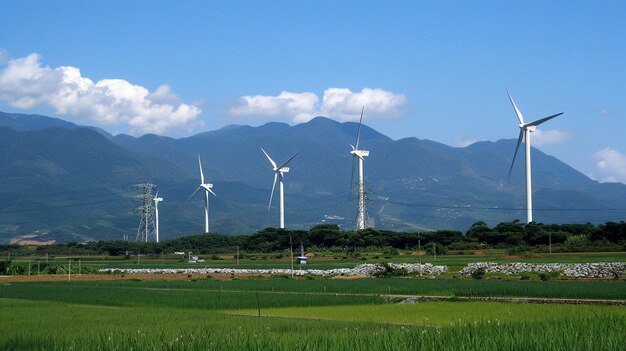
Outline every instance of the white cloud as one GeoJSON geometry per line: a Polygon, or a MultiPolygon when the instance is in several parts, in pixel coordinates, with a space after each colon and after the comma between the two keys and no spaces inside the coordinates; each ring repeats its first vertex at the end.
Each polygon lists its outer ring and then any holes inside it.
{"type": "Polygon", "coordinates": [[[599,175],[595,177],[604,182],[619,182],[626,183],[626,155],[622,154],[616,150],[608,147],[595,153],[594,157],[597,161],[596,167],[599,175]]]}
{"type": "Polygon", "coordinates": [[[453,144],[455,147],[459,147],[463,148],[473,144],[478,141],[477,140],[473,138],[456,138],[453,144]]]}
{"type": "Polygon", "coordinates": [[[365,88],[358,92],[353,92],[348,89],[342,88],[329,88],[324,91],[321,113],[341,120],[352,121],[358,120],[363,106],[365,106],[369,115],[383,117],[391,117],[400,115],[401,111],[405,104],[407,98],[402,94],[398,94],[380,89],[373,89],[365,88]]]}
{"type": "Polygon", "coordinates": [[[293,118],[294,121],[305,121],[313,117],[312,115],[316,109],[319,99],[314,93],[294,93],[283,91],[277,96],[265,96],[261,95],[249,96],[244,96],[229,110],[229,114],[233,116],[252,116],[275,117],[286,117],[293,118]]]}
{"type": "Polygon", "coordinates": [[[305,122],[318,115],[323,115],[345,121],[358,121],[363,105],[369,115],[377,117],[392,117],[400,115],[406,101],[404,94],[398,94],[380,89],[365,88],[358,92],[353,92],[349,89],[343,88],[330,88],[325,90],[321,100],[316,94],[311,92],[295,93],[284,91],[276,96],[257,95],[253,96],[245,96],[236,101],[234,105],[227,111],[229,115],[237,117],[251,116],[256,117],[262,117],[283,118],[297,123],[305,122]]]}
{"type": "Polygon", "coordinates": [[[556,130],[545,130],[537,129],[532,133],[531,138],[531,144],[537,147],[561,143],[571,138],[571,135],[567,132],[556,130]]]}
{"type": "Polygon", "coordinates": [[[79,120],[91,122],[102,125],[128,126],[133,134],[150,132],[160,134],[172,129],[188,129],[196,122],[201,110],[198,106],[182,103],[168,85],[162,85],[152,93],[146,88],[121,79],[105,79],[95,82],[83,76],[78,68],[69,66],[53,68],[41,65],[41,56],[35,53],[22,58],[10,60],[6,68],[0,72],[0,99],[14,107],[22,109],[30,109],[37,106],[50,106],[59,114],[73,117],[79,120]]]}

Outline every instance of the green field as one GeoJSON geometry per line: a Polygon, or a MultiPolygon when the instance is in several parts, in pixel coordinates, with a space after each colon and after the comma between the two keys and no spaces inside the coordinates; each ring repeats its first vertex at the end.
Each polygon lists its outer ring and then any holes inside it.
{"type": "Polygon", "coordinates": [[[332,280],[248,279],[225,281],[208,279],[193,281],[135,281],[40,283],[5,283],[0,286],[0,349],[7,350],[315,350],[590,350],[621,350],[626,340],[626,307],[620,306],[529,304],[470,302],[422,302],[415,304],[391,303],[399,299],[380,298],[379,293],[399,293],[446,294],[450,296],[462,296],[463,289],[495,296],[542,296],[612,298],[624,298],[626,286],[624,281],[591,282],[563,281],[538,282],[387,279],[332,280]]]}
{"type": "MultiPolygon", "coordinates": [[[[384,257],[382,252],[364,252],[358,257],[352,257],[340,255],[319,256],[310,258],[306,267],[300,267],[296,264],[295,269],[319,269],[350,268],[363,263],[378,263],[383,262],[406,263],[431,263],[435,265],[445,265],[449,267],[450,275],[454,275],[467,264],[475,262],[494,262],[503,263],[518,262],[551,263],[626,262],[626,252],[597,253],[593,252],[573,253],[535,253],[529,256],[515,257],[508,256],[503,250],[485,250],[475,254],[452,254],[435,257],[431,255],[419,256],[413,256],[410,251],[401,251],[400,255],[384,257]]],[[[291,267],[291,263],[288,257],[277,258],[276,254],[255,254],[239,261],[239,265],[230,255],[224,259],[212,260],[213,255],[199,256],[207,261],[200,263],[187,263],[185,259],[170,255],[160,256],[143,256],[131,255],[127,260],[122,256],[72,256],[75,265],[79,259],[82,265],[100,268],[202,268],[206,267],[217,268],[238,268],[253,269],[282,268],[287,269],[291,267]]],[[[68,264],[68,257],[52,257],[48,259],[40,256],[21,256],[12,260],[17,263],[30,263],[35,274],[37,262],[48,262],[52,264],[68,264]]]]}

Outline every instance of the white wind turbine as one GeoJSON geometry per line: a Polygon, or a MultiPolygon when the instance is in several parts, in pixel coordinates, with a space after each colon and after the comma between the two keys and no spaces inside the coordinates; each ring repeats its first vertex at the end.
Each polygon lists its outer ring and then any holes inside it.
{"type": "MultiPolygon", "coordinates": [[[[369,151],[359,149],[360,134],[364,109],[363,106],[358,127],[355,145],[349,145],[353,148],[350,152],[354,157],[353,162],[351,182],[354,178],[354,161],[358,161],[358,172],[359,177],[358,182],[358,204],[357,213],[356,230],[364,230],[366,226],[366,212],[365,197],[364,178],[363,165],[365,157],[369,156],[369,151]]],[[[352,191],[352,184],[349,190],[352,191]]]]}
{"type": "Polygon", "coordinates": [[[200,172],[201,182],[197,189],[192,193],[188,200],[192,198],[200,189],[204,189],[205,205],[205,233],[209,233],[209,193],[216,195],[211,189],[213,188],[213,184],[209,183],[205,183],[202,166],[200,159],[200,155],[198,155],[198,159],[200,172]]]}
{"type": "Polygon", "coordinates": [[[298,154],[297,152],[279,166],[277,165],[263,148],[260,148],[265,155],[271,164],[273,168],[274,174],[274,179],[272,189],[269,200],[268,211],[270,210],[277,180],[279,180],[280,206],[280,228],[283,229],[285,228],[284,221],[284,186],[283,182],[284,178],[284,173],[289,172],[289,167],[287,167],[288,163],[298,154]]]}
{"type": "Polygon", "coordinates": [[[155,231],[156,241],[158,244],[159,240],[159,218],[158,203],[164,200],[163,199],[162,197],[158,197],[158,190],[157,192],[154,198],[153,197],[155,212],[155,231]]]}
{"type": "Polygon", "coordinates": [[[509,178],[511,173],[519,147],[523,139],[525,139],[526,175],[526,193],[527,223],[533,222],[532,207],[532,193],[531,170],[531,141],[530,134],[536,130],[537,126],[551,119],[563,114],[562,112],[527,123],[524,122],[523,115],[517,107],[511,95],[507,92],[511,103],[514,109],[516,115],[520,123],[518,126],[520,131],[514,155],[509,172],[509,178]]]}

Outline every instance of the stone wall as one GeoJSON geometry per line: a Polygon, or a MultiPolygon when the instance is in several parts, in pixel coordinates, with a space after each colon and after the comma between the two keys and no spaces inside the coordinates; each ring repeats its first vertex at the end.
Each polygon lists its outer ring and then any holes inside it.
{"type": "MultiPolygon", "coordinates": [[[[199,274],[203,275],[210,274],[237,274],[254,275],[258,274],[267,275],[286,275],[303,276],[307,275],[324,276],[351,275],[356,275],[373,276],[385,270],[383,264],[362,264],[352,268],[341,268],[325,270],[313,269],[300,269],[296,270],[286,269],[247,269],[225,268],[196,268],[174,269],[128,269],[106,268],[100,269],[99,272],[104,273],[146,274],[199,274]]],[[[435,276],[446,272],[448,268],[445,266],[435,266],[429,263],[423,264],[398,264],[390,263],[389,266],[394,269],[405,269],[408,273],[420,272],[424,275],[435,276]]]]}
{"type": "Polygon", "coordinates": [[[626,263],[622,262],[601,263],[578,263],[574,264],[552,263],[546,264],[524,263],[520,262],[514,263],[501,264],[492,262],[478,262],[469,264],[459,272],[463,275],[469,275],[482,267],[486,273],[498,273],[508,275],[512,275],[524,273],[544,273],[561,272],[565,277],[588,278],[611,278],[620,277],[624,274],[626,263]]]}

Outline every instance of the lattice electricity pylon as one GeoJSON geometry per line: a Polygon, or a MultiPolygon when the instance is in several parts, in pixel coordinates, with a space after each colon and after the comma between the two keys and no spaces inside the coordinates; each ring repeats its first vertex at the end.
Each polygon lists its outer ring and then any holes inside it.
{"type": "Polygon", "coordinates": [[[140,215],[140,222],[136,237],[136,241],[142,241],[147,242],[151,239],[156,240],[156,233],[154,217],[153,196],[152,191],[158,187],[150,182],[132,185],[134,187],[139,188],[142,193],[133,197],[134,200],[143,204],[134,209],[135,213],[140,215]]]}

